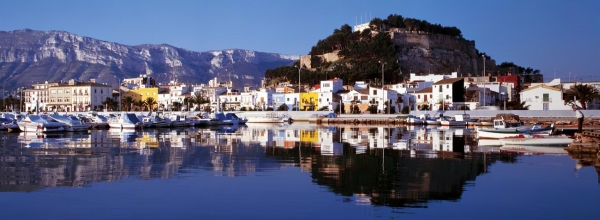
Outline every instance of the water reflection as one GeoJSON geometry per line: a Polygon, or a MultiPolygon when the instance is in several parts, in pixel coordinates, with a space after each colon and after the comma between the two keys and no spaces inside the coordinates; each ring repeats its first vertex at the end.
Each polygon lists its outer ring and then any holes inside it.
{"type": "Polygon", "coordinates": [[[109,181],[121,181],[128,177],[143,179],[164,178],[201,173],[218,176],[243,176],[249,173],[278,170],[286,166],[299,166],[302,171],[311,173],[313,183],[328,187],[331,192],[344,196],[354,196],[357,204],[371,204],[398,207],[425,207],[429,200],[458,200],[468,184],[478,176],[489,172],[489,167],[498,161],[514,163],[518,154],[500,154],[497,146],[481,145],[473,137],[471,128],[452,129],[439,127],[380,127],[356,126],[326,127],[296,123],[289,125],[278,124],[204,128],[170,129],[156,129],[140,131],[116,130],[95,130],[88,133],[67,133],[52,135],[19,134],[5,133],[2,137],[0,156],[0,191],[34,191],[49,187],[65,186],[72,187],[90,187],[92,182],[109,181]]]}

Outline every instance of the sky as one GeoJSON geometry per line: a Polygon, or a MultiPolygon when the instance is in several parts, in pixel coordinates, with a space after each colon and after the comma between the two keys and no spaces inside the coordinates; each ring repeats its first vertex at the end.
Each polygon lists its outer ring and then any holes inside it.
{"type": "Polygon", "coordinates": [[[391,13],[448,26],[455,26],[461,30],[465,39],[474,40],[478,50],[487,54],[499,64],[503,62],[512,62],[520,66],[538,69],[544,74],[546,81],[552,78],[591,80],[600,80],[600,0],[561,1],[557,0],[504,0],[500,1],[474,0],[379,0],[375,1],[357,0],[167,0],[0,0],[0,30],[7,31],[29,28],[35,30],[64,30],[75,34],[127,45],[152,44],[167,44],[198,52],[229,49],[243,49],[292,55],[306,55],[318,40],[326,38],[336,29],[345,24],[353,25],[366,22],[376,17],[384,19],[391,13]]]}

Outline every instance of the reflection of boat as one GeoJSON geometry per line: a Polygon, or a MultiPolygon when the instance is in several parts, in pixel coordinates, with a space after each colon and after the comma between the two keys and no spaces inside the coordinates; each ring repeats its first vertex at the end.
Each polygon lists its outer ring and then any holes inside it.
{"type": "Polygon", "coordinates": [[[500,146],[503,144],[496,139],[479,139],[478,142],[478,146],[500,146]]]}
{"type": "Polygon", "coordinates": [[[563,146],[571,144],[574,140],[564,135],[536,135],[524,134],[520,134],[514,137],[504,138],[497,140],[503,145],[540,145],[563,146]]]}
{"type": "Polygon", "coordinates": [[[286,114],[280,115],[276,113],[272,112],[274,113],[268,113],[264,116],[252,117],[248,118],[248,123],[289,123],[291,122],[291,118],[287,115],[286,114]]]}
{"type": "Polygon", "coordinates": [[[507,145],[500,147],[500,152],[503,153],[507,153],[528,154],[567,154],[567,153],[562,146],[555,146],[557,147],[550,146],[538,146],[518,145],[507,145]]]}

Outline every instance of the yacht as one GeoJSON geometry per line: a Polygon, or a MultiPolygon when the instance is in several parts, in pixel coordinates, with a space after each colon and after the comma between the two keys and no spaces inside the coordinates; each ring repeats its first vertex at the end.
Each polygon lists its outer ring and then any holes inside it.
{"type": "Polygon", "coordinates": [[[186,126],[185,118],[184,120],[180,115],[176,114],[174,114],[169,116],[170,122],[170,126],[173,127],[182,127],[186,126]]]}
{"type": "Polygon", "coordinates": [[[132,129],[141,128],[143,123],[139,121],[135,114],[131,113],[121,113],[121,115],[117,117],[112,118],[109,122],[110,129],[111,128],[132,129]]]}
{"type": "Polygon", "coordinates": [[[64,127],[64,131],[75,132],[81,131],[85,131],[89,130],[90,126],[77,119],[74,119],[68,116],[60,115],[56,113],[54,114],[43,115],[41,116],[47,120],[53,120],[56,122],[62,123],[64,127]]]}
{"type": "Polygon", "coordinates": [[[212,114],[211,113],[211,118],[215,118],[218,119],[218,125],[234,125],[238,124],[239,120],[237,118],[229,117],[229,118],[222,112],[217,112],[212,114]]]}
{"type": "Polygon", "coordinates": [[[88,118],[92,126],[92,127],[99,128],[104,128],[109,127],[108,121],[109,121],[107,117],[106,116],[95,114],[97,115],[94,115],[88,116],[88,118]]]}
{"type": "Polygon", "coordinates": [[[57,122],[49,121],[43,118],[39,115],[29,115],[20,121],[16,123],[18,124],[20,130],[26,132],[40,132],[44,133],[51,132],[57,132],[64,131],[64,127],[62,123],[57,122]]]}

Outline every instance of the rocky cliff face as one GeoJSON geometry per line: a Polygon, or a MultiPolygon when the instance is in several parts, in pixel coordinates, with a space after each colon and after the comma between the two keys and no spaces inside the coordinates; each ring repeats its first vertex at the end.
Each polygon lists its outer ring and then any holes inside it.
{"type": "Polygon", "coordinates": [[[0,31],[0,81],[9,89],[30,85],[37,82],[66,80],[73,79],[86,81],[93,78],[99,82],[117,85],[119,79],[134,77],[144,74],[154,77],[159,82],[166,83],[176,77],[179,82],[204,83],[217,76],[222,80],[228,80],[230,72],[235,87],[239,88],[249,85],[259,85],[265,70],[284,65],[289,65],[300,57],[236,49],[230,50],[203,52],[196,52],[167,45],[147,45],[129,46],[76,35],[65,31],[37,31],[25,29],[13,31],[0,31]]]}
{"type": "MultiPolygon", "coordinates": [[[[483,74],[483,58],[477,54],[477,50],[475,46],[475,42],[463,39],[460,39],[445,35],[434,34],[416,33],[405,31],[398,31],[396,32],[391,32],[390,35],[395,45],[399,46],[399,61],[403,71],[409,71],[412,73],[442,73],[457,72],[466,74],[479,75],[483,74]]],[[[494,68],[496,64],[494,60],[485,60],[487,72],[494,68]]]]}

